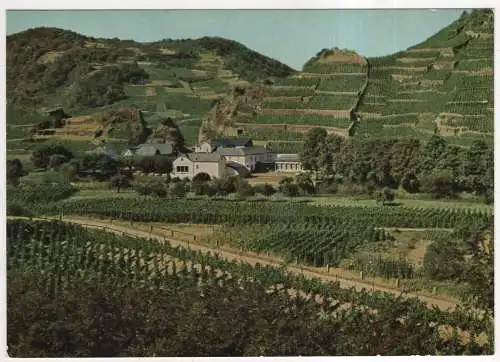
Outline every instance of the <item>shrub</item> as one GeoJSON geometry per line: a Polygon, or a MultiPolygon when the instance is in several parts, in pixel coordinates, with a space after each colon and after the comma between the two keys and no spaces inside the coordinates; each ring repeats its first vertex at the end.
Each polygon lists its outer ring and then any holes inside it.
{"type": "Polygon", "coordinates": [[[205,195],[208,193],[209,183],[205,181],[195,180],[193,177],[193,180],[190,186],[190,190],[196,195],[205,195]]]}
{"type": "Polygon", "coordinates": [[[151,185],[148,183],[134,183],[133,186],[134,190],[140,195],[145,196],[151,195],[152,191],[151,185]]]}
{"type": "Polygon", "coordinates": [[[243,179],[239,179],[236,183],[236,190],[239,196],[242,197],[246,197],[253,196],[255,191],[254,191],[253,187],[249,184],[247,180],[243,179]]]}
{"type": "Polygon", "coordinates": [[[210,181],[210,175],[204,172],[202,172],[195,175],[192,180],[194,182],[199,181],[201,182],[210,181]]]}
{"type": "Polygon", "coordinates": [[[440,281],[443,280],[452,280],[461,277],[465,269],[465,261],[464,256],[455,242],[447,240],[441,240],[438,242],[433,242],[427,249],[423,261],[423,271],[426,278],[440,281]]]}
{"type": "Polygon", "coordinates": [[[31,160],[35,167],[44,168],[48,167],[51,161],[51,156],[59,155],[61,159],[64,159],[64,161],[58,164],[68,161],[73,158],[73,153],[68,149],[62,145],[57,143],[53,143],[49,144],[45,144],[40,146],[33,151],[31,158],[31,160]]]}
{"type": "Polygon", "coordinates": [[[279,186],[279,191],[285,195],[286,196],[290,197],[294,197],[298,195],[299,193],[299,188],[297,184],[293,183],[284,183],[279,186]]]}
{"type": "Polygon", "coordinates": [[[332,182],[323,182],[319,184],[318,184],[316,188],[316,192],[319,194],[334,194],[338,193],[339,189],[338,185],[336,183],[332,182]]]}
{"type": "Polygon", "coordinates": [[[30,210],[30,209],[22,205],[15,203],[9,203],[8,201],[7,206],[7,215],[10,216],[16,216],[31,217],[34,215],[33,214],[30,210]]]}
{"type": "Polygon", "coordinates": [[[458,190],[458,186],[456,181],[450,172],[439,172],[439,173],[428,175],[422,178],[422,191],[431,195],[434,199],[447,198],[452,198],[457,196],[458,190]]]}
{"type": "Polygon", "coordinates": [[[271,185],[266,183],[267,184],[262,184],[254,186],[254,192],[265,196],[271,196],[276,193],[276,189],[271,185]]]}
{"type": "Polygon", "coordinates": [[[181,182],[177,182],[172,184],[169,190],[170,195],[174,197],[183,197],[186,193],[187,192],[186,187],[186,183],[182,181],[181,182]]]}
{"type": "Polygon", "coordinates": [[[129,178],[124,175],[115,175],[117,176],[113,176],[110,180],[110,183],[113,188],[116,188],[118,193],[119,193],[122,188],[126,188],[130,187],[130,182],[129,178]]]}

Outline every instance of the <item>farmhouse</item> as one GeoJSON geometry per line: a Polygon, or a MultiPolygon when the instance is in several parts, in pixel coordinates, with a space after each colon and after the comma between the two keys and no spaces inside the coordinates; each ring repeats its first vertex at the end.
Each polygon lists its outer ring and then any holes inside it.
{"type": "Polygon", "coordinates": [[[225,176],[227,171],[226,172],[227,163],[224,157],[216,153],[191,153],[187,154],[183,154],[173,161],[173,170],[171,176],[175,177],[193,179],[197,174],[204,173],[208,174],[212,178],[220,178],[225,176]]]}
{"type": "Polygon", "coordinates": [[[275,172],[293,172],[297,173],[303,171],[302,165],[298,154],[277,154],[276,158],[275,167],[275,172]]]}

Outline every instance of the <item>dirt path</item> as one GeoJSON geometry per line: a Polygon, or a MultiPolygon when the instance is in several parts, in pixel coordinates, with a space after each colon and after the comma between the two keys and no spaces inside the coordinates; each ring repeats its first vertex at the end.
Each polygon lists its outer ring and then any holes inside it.
{"type": "MultiPolygon", "coordinates": [[[[63,221],[75,223],[94,229],[103,229],[117,234],[124,233],[134,235],[138,237],[151,238],[159,240],[167,240],[174,246],[188,247],[194,250],[205,252],[217,253],[222,257],[228,260],[233,260],[242,261],[254,265],[258,263],[262,265],[267,265],[275,267],[284,267],[283,263],[261,255],[250,255],[246,252],[230,251],[226,249],[216,248],[191,242],[158,235],[157,233],[144,231],[131,227],[111,224],[108,222],[88,219],[86,218],[64,217],[63,221]]],[[[295,274],[302,274],[311,278],[319,278],[325,281],[332,282],[339,282],[342,288],[349,288],[353,287],[357,290],[364,289],[385,292],[397,295],[402,294],[401,290],[381,286],[370,283],[350,280],[337,276],[327,274],[312,270],[310,268],[297,265],[286,265],[287,270],[295,274]]],[[[457,306],[455,302],[442,299],[436,297],[424,296],[413,293],[403,293],[408,297],[416,297],[428,304],[429,306],[434,305],[443,310],[452,309],[457,306]]]]}

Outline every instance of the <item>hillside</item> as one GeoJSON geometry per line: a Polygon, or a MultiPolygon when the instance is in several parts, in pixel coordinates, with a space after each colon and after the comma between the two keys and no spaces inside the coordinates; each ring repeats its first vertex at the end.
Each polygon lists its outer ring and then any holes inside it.
{"type": "Polygon", "coordinates": [[[493,140],[493,12],[486,10],[478,10],[470,13],[464,13],[459,19],[426,40],[406,50],[382,58],[365,58],[351,51],[336,49],[324,49],[305,64],[302,71],[287,77],[276,79],[273,85],[266,85],[266,95],[262,100],[257,112],[250,116],[244,112],[237,117],[235,123],[245,128],[247,134],[258,140],[279,142],[281,149],[298,150],[304,132],[315,126],[327,127],[328,132],[346,136],[350,133],[354,137],[411,137],[425,139],[436,133],[459,145],[469,145],[474,139],[493,140]],[[360,123],[351,122],[359,117],[360,123]]]}
{"type": "MultiPolygon", "coordinates": [[[[54,137],[81,141],[91,147],[84,133],[89,130],[76,127],[79,123],[86,124],[79,117],[112,110],[131,107],[140,109],[150,127],[155,128],[161,120],[171,117],[177,121],[189,143],[195,143],[202,119],[217,101],[231,93],[234,82],[262,79],[272,76],[285,76],[294,71],[289,67],[249,49],[241,44],[227,39],[206,37],[198,39],[167,40],[151,43],[140,43],[128,40],[90,38],[70,31],[54,28],[35,28],[7,37],[7,138],[18,140],[28,137],[31,125],[46,121],[46,110],[62,106],[67,114],[76,117],[70,128],[64,126],[54,137]]],[[[24,149],[20,141],[13,141],[8,149],[24,149]]]]}
{"type": "MultiPolygon", "coordinates": [[[[61,105],[69,115],[76,117],[123,108],[139,108],[149,128],[154,129],[166,118],[174,119],[189,146],[212,135],[250,136],[258,143],[272,142],[275,150],[282,152],[299,152],[305,132],[316,126],[325,127],[328,132],[347,137],[408,137],[426,139],[435,134],[443,135],[452,143],[466,146],[478,139],[493,142],[493,13],[487,9],[462,14],[459,19],[424,41],[403,51],[380,58],[367,58],[346,49],[323,49],[308,61],[300,72],[227,39],[206,37],[198,39],[174,40],[167,39],[152,43],[139,43],[131,40],[97,39],[55,28],[32,29],[7,37],[7,117],[9,149],[23,149],[20,139],[28,136],[29,126],[40,121],[44,110],[61,105]]],[[[67,129],[57,133],[75,135],[80,131],[67,129]]]]}

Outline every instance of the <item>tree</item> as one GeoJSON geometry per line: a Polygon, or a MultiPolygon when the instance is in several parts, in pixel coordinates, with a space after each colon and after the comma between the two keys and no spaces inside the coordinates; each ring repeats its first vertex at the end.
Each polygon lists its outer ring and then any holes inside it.
{"type": "Polygon", "coordinates": [[[377,203],[382,203],[382,205],[384,205],[388,202],[392,202],[394,200],[395,194],[394,196],[394,191],[387,187],[386,187],[381,190],[378,191],[376,195],[376,199],[377,203]]]}
{"type": "Polygon", "coordinates": [[[50,157],[54,155],[59,155],[63,158],[65,163],[66,162],[73,158],[73,153],[68,149],[62,145],[57,143],[51,143],[49,144],[45,144],[38,147],[34,150],[31,156],[31,160],[35,167],[45,168],[49,165],[50,161],[50,157]]]}
{"type": "Polygon", "coordinates": [[[271,185],[267,183],[265,184],[254,185],[254,191],[265,196],[270,196],[276,193],[276,189],[271,185]]]}
{"type": "Polygon", "coordinates": [[[295,179],[296,183],[300,189],[304,192],[308,194],[313,194],[315,193],[315,189],[314,184],[309,173],[301,173],[297,175],[295,179]]]}
{"type": "Polygon", "coordinates": [[[7,171],[6,169],[7,176],[7,180],[8,184],[16,186],[19,184],[19,180],[21,177],[26,175],[27,173],[23,168],[22,164],[20,160],[16,158],[16,159],[11,160],[7,160],[7,171]]]}
{"type": "Polygon", "coordinates": [[[154,170],[156,173],[163,174],[169,174],[171,173],[173,168],[172,163],[172,161],[170,157],[162,156],[156,156],[154,159],[154,170]]]}
{"type": "Polygon", "coordinates": [[[105,154],[86,154],[81,161],[80,166],[80,171],[86,171],[90,173],[94,177],[101,179],[106,179],[116,174],[120,165],[118,161],[111,157],[105,154]]]}
{"type": "Polygon", "coordinates": [[[441,171],[430,175],[424,176],[422,180],[422,191],[423,191],[429,194],[434,198],[438,199],[441,198],[450,198],[455,197],[458,190],[456,181],[453,177],[450,172],[445,171],[441,171]]]}
{"type": "Polygon", "coordinates": [[[235,185],[238,179],[237,175],[236,177],[231,176],[229,177],[222,178],[218,179],[215,179],[212,184],[215,188],[217,190],[217,194],[221,196],[225,196],[231,193],[237,192],[236,191],[236,187],[235,185]]]}
{"type": "Polygon", "coordinates": [[[402,178],[400,183],[402,188],[406,191],[410,193],[416,193],[419,191],[420,187],[420,183],[417,177],[413,171],[407,171],[402,178]]]}
{"type": "Polygon", "coordinates": [[[293,183],[293,179],[289,177],[284,177],[280,182],[279,187],[279,191],[286,196],[290,197],[294,197],[298,195],[299,193],[299,188],[297,184],[293,183]]]}
{"type": "Polygon", "coordinates": [[[476,233],[469,238],[468,243],[472,251],[471,257],[465,265],[464,275],[463,280],[467,282],[468,286],[465,301],[470,303],[477,308],[488,310],[492,314],[494,310],[494,249],[493,226],[492,221],[487,229],[476,233]]]}
{"type": "Polygon", "coordinates": [[[423,261],[423,271],[426,278],[439,281],[448,280],[454,280],[462,276],[466,264],[465,261],[464,254],[457,242],[449,240],[439,240],[439,242],[434,242],[430,244],[425,253],[423,261]]]}
{"type": "Polygon", "coordinates": [[[146,173],[151,173],[155,171],[155,157],[153,156],[141,156],[143,157],[139,157],[134,160],[134,167],[146,173]]]}
{"type": "Polygon", "coordinates": [[[310,130],[307,134],[306,139],[304,143],[303,150],[300,154],[300,159],[304,169],[312,170],[317,172],[320,168],[321,163],[318,159],[318,154],[324,150],[325,143],[327,136],[327,131],[323,128],[317,127],[310,130]]]}
{"type": "Polygon", "coordinates": [[[111,186],[117,189],[117,193],[119,193],[122,188],[126,188],[130,187],[130,182],[128,178],[124,175],[115,175],[117,176],[113,176],[110,180],[111,186]]]}
{"type": "Polygon", "coordinates": [[[54,154],[49,157],[49,162],[48,167],[53,170],[55,170],[59,168],[59,166],[60,166],[68,161],[67,157],[63,155],[59,154],[54,154]]]}

